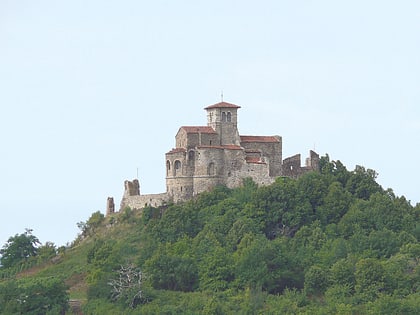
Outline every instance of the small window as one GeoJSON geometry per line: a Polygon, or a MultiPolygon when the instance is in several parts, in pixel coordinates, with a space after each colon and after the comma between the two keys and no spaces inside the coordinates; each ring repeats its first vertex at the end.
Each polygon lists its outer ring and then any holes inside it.
{"type": "Polygon", "coordinates": [[[226,112],[222,112],[222,122],[226,122],[226,112]]]}
{"type": "Polygon", "coordinates": [[[169,175],[171,167],[171,164],[169,160],[166,162],[167,174],[168,175],[169,175]]]}
{"type": "Polygon", "coordinates": [[[227,115],[227,122],[231,122],[231,112],[228,112],[227,115]]]}
{"type": "Polygon", "coordinates": [[[174,175],[176,176],[181,170],[181,162],[178,160],[177,159],[174,163],[174,175]]]}
{"type": "Polygon", "coordinates": [[[215,165],[212,161],[208,166],[208,175],[212,176],[215,175],[215,165]]]}

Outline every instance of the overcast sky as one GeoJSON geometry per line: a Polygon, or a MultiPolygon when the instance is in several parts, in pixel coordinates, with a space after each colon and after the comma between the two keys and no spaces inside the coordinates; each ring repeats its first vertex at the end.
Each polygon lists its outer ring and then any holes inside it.
{"type": "Polygon", "coordinates": [[[358,164],[379,172],[378,182],[385,188],[392,188],[397,195],[404,195],[414,205],[420,201],[419,179],[420,131],[420,6],[419,0],[385,1],[244,1],[184,1],[74,0],[70,1],[42,0],[0,0],[0,208],[0,247],[11,236],[28,228],[43,242],[50,241],[62,245],[73,240],[78,232],[76,222],[86,221],[95,210],[105,211],[107,196],[113,196],[118,207],[122,195],[124,179],[135,179],[138,170],[142,193],[165,192],[165,153],[175,146],[175,134],[181,125],[206,125],[205,106],[219,102],[222,90],[226,101],[239,105],[239,132],[248,135],[282,135],[284,158],[301,152],[303,160],[311,149],[334,160],[341,160],[351,171],[358,164]]]}

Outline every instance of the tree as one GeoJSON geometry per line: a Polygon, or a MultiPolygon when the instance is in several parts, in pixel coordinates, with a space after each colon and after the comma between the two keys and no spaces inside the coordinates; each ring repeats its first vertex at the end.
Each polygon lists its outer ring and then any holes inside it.
{"type": "Polygon", "coordinates": [[[27,314],[31,315],[46,314],[63,314],[68,308],[68,299],[67,288],[62,280],[54,277],[41,277],[37,278],[24,278],[17,281],[13,280],[5,282],[0,284],[0,314],[27,314]]]}
{"type": "Polygon", "coordinates": [[[7,242],[0,251],[1,257],[1,263],[2,267],[6,268],[15,266],[27,260],[31,257],[36,256],[38,251],[37,247],[40,243],[37,237],[33,235],[31,229],[27,229],[24,233],[10,237],[7,242]]]}
{"type": "Polygon", "coordinates": [[[355,283],[356,281],[355,289],[358,296],[361,301],[371,301],[377,298],[380,291],[384,289],[384,268],[378,260],[371,258],[366,258],[358,261],[355,266],[355,283]]]}
{"type": "Polygon", "coordinates": [[[158,248],[152,257],[145,262],[145,271],[147,272],[151,285],[156,289],[180,291],[192,291],[198,286],[198,269],[195,260],[187,255],[183,255],[180,253],[171,253],[169,243],[165,246],[163,245],[158,248]]]}
{"type": "Polygon", "coordinates": [[[358,198],[368,200],[372,194],[383,191],[381,186],[375,181],[379,173],[371,169],[365,169],[364,167],[357,165],[355,168],[346,184],[346,188],[354,195],[358,198]]]}
{"type": "Polygon", "coordinates": [[[304,286],[306,294],[320,294],[324,292],[328,286],[329,282],[327,270],[319,266],[315,265],[313,265],[306,271],[305,276],[304,286]]]}
{"type": "Polygon", "coordinates": [[[342,185],[337,181],[332,183],[329,187],[325,197],[324,198],[324,204],[317,208],[317,216],[324,225],[332,223],[338,223],[341,218],[348,210],[352,201],[352,197],[350,193],[344,189],[342,185]]]}
{"type": "Polygon", "coordinates": [[[82,236],[85,237],[94,234],[95,231],[100,225],[104,220],[104,215],[99,211],[95,211],[91,216],[86,222],[81,221],[77,223],[77,227],[82,231],[82,236]]]}

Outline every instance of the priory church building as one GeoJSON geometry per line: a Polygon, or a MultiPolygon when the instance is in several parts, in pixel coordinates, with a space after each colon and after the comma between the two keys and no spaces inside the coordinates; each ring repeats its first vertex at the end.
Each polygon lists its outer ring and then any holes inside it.
{"type": "MultiPolygon", "coordinates": [[[[246,135],[240,135],[238,128],[238,110],[242,107],[224,101],[204,108],[207,115],[207,126],[181,126],[175,137],[175,147],[165,154],[166,182],[166,192],[161,194],[141,195],[138,180],[126,181],[124,194],[121,204],[121,210],[128,206],[133,209],[140,209],[146,206],[159,206],[166,203],[184,201],[192,198],[199,193],[210,190],[217,185],[224,185],[230,188],[239,187],[245,178],[251,178],[259,185],[267,185],[273,183],[276,177],[283,176],[295,178],[306,172],[319,169],[319,155],[311,150],[310,155],[306,160],[305,166],[301,166],[301,159],[300,154],[284,159],[282,157],[282,138],[276,135],[268,136],[246,135]]],[[[110,206],[108,203],[107,212],[113,212],[110,206]]]]}

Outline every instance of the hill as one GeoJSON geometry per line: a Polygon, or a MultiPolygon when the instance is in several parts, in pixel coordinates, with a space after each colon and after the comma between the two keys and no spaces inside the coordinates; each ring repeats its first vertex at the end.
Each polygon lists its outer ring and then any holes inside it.
{"type": "MultiPolygon", "coordinates": [[[[416,314],[420,313],[420,223],[420,205],[413,206],[403,197],[395,196],[392,190],[384,190],[376,181],[376,172],[359,166],[353,171],[348,171],[340,161],[330,161],[327,155],[320,160],[321,171],[308,173],[298,179],[279,178],[270,186],[259,187],[250,179],[245,180],[242,188],[230,189],[221,186],[188,202],[157,208],[149,207],[137,212],[127,208],[120,213],[105,217],[97,211],[86,221],[79,224],[82,232],[72,245],[43,260],[36,256],[16,266],[0,269],[0,311],[21,313],[25,306],[16,298],[34,288],[39,288],[39,302],[44,292],[53,287],[57,293],[66,289],[75,311],[82,303],[83,314],[416,314]]],[[[58,299],[48,304],[38,303],[37,309],[25,308],[25,314],[39,314],[36,310],[44,307],[46,313],[55,314],[64,300],[58,299]]]]}

